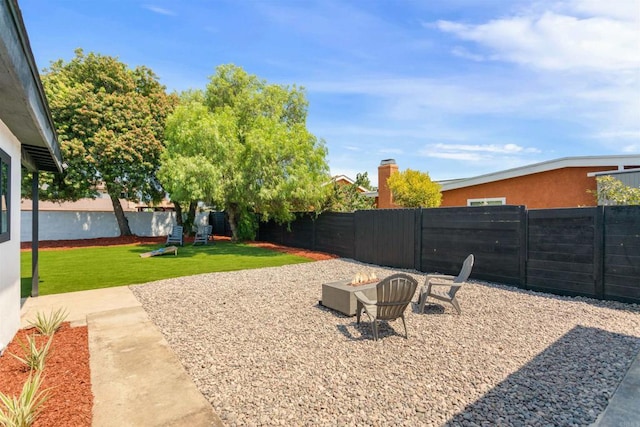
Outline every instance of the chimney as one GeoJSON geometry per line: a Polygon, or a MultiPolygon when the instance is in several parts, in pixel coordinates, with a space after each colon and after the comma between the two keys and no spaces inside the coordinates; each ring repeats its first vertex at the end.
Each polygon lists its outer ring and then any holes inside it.
{"type": "Polygon", "coordinates": [[[398,167],[394,159],[386,159],[381,161],[380,165],[378,168],[378,209],[385,209],[398,207],[393,202],[393,198],[390,190],[387,184],[387,179],[394,173],[398,172],[398,167]]]}

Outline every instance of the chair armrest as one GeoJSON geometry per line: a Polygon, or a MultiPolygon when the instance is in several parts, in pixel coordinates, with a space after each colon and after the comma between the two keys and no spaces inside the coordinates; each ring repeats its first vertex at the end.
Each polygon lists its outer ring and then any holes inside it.
{"type": "Polygon", "coordinates": [[[456,276],[451,275],[437,274],[428,274],[426,277],[426,281],[430,280],[431,279],[437,279],[454,280],[456,276]]]}
{"type": "Polygon", "coordinates": [[[366,295],[361,291],[357,291],[355,292],[354,293],[355,298],[360,301],[364,304],[369,305],[375,305],[377,301],[373,301],[366,297],[366,295]]]}
{"type": "Polygon", "coordinates": [[[438,274],[428,274],[425,280],[425,284],[422,289],[421,293],[429,293],[432,287],[437,286],[452,286],[454,283],[455,276],[450,275],[438,274]],[[441,282],[439,283],[431,279],[442,280],[447,281],[443,283],[441,282]]]}

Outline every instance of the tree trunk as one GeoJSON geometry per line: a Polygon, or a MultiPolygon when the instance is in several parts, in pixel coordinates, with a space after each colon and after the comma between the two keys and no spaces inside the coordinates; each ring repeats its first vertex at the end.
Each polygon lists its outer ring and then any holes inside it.
{"type": "Polygon", "coordinates": [[[195,219],[197,206],[197,202],[195,201],[191,201],[189,205],[188,216],[187,214],[187,219],[192,228],[195,223],[195,219]]]}
{"type": "Polygon", "coordinates": [[[183,226],[182,209],[182,208],[179,202],[177,202],[173,201],[174,207],[175,207],[176,217],[176,225],[181,226],[183,226]]]}
{"type": "Polygon", "coordinates": [[[109,193],[110,199],[111,199],[114,212],[120,231],[120,236],[131,236],[132,234],[128,222],[127,218],[125,216],[124,211],[120,202],[119,198],[109,193]]]}
{"type": "Polygon", "coordinates": [[[195,223],[195,218],[197,206],[197,201],[190,201],[189,206],[186,217],[183,222],[184,232],[188,235],[193,235],[193,227],[195,223]]]}
{"type": "Polygon", "coordinates": [[[228,220],[232,234],[231,239],[232,242],[237,242],[238,240],[237,229],[235,208],[233,206],[229,206],[226,210],[228,216],[228,220]]]}

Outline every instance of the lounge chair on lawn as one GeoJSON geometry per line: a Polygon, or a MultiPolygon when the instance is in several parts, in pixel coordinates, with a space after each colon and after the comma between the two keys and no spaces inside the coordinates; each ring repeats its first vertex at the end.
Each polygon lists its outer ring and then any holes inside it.
{"type": "Polygon", "coordinates": [[[212,225],[208,225],[204,226],[199,226],[195,235],[193,245],[200,244],[204,244],[204,245],[208,244],[209,240],[209,238],[212,234],[212,225]]]}
{"type": "Polygon", "coordinates": [[[171,233],[167,236],[167,240],[165,245],[175,244],[179,244],[181,247],[183,244],[183,226],[177,226],[177,225],[172,227],[172,229],[171,233]]]}

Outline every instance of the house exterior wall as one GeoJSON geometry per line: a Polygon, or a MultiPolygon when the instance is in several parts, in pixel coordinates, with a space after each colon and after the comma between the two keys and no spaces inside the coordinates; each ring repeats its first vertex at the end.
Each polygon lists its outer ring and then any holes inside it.
{"type": "Polygon", "coordinates": [[[0,352],[6,347],[19,327],[20,321],[20,205],[21,159],[21,144],[0,119],[0,148],[11,157],[11,183],[10,192],[11,196],[9,209],[10,215],[10,240],[0,243],[0,352]]]}
{"type": "Polygon", "coordinates": [[[587,192],[596,190],[596,181],[594,177],[588,177],[587,173],[610,170],[613,166],[603,167],[574,167],[558,169],[472,186],[447,191],[443,191],[442,207],[467,206],[467,199],[500,198],[506,198],[505,204],[512,205],[525,205],[529,209],[595,206],[596,202],[594,195],[587,192]]]}

